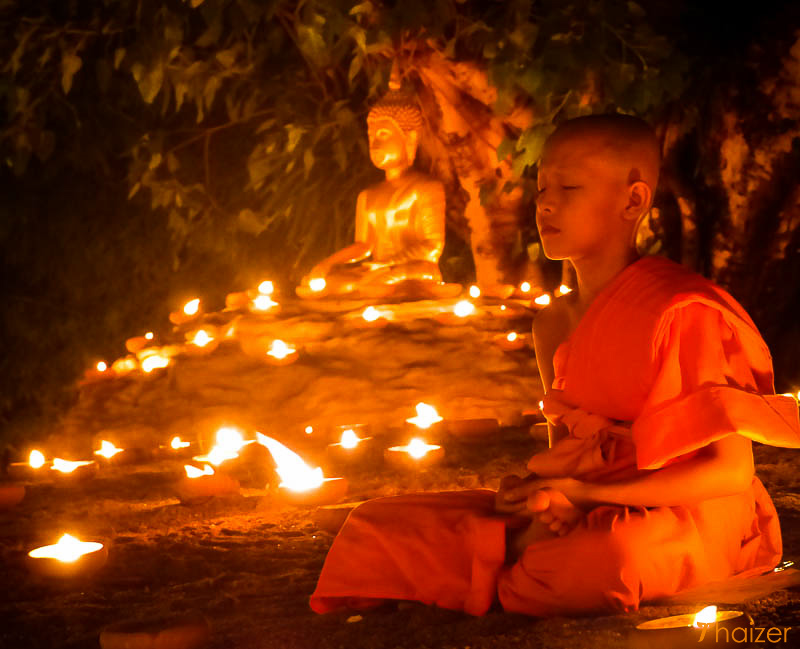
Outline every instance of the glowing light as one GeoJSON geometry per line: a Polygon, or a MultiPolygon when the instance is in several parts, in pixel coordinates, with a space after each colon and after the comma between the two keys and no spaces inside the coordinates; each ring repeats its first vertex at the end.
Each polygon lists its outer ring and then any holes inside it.
{"type": "Polygon", "coordinates": [[[304,428],[306,434],[310,434],[313,433],[313,427],[309,425],[310,426],[306,426],[305,429],[304,428]]]}
{"type": "Polygon", "coordinates": [[[505,311],[507,309],[506,305],[501,305],[500,308],[501,311],[505,311]]]}
{"type": "Polygon", "coordinates": [[[315,292],[319,292],[325,289],[326,283],[325,279],[321,278],[312,278],[309,283],[309,288],[315,292]]]}
{"type": "Polygon", "coordinates": [[[695,615],[693,625],[696,629],[699,625],[707,625],[712,624],[716,621],[717,613],[717,607],[712,605],[704,608],[695,615]]]}
{"type": "Polygon", "coordinates": [[[540,410],[544,409],[543,408],[543,400],[540,400],[538,404],[540,410]]]}
{"type": "Polygon", "coordinates": [[[303,461],[301,457],[276,440],[257,432],[256,436],[259,443],[267,447],[277,465],[276,470],[282,481],[280,485],[294,491],[307,491],[318,488],[324,483],[324,475],[320,467],[312,469],[303,461]]]}
{"type": "Polygon", "coordinates": [[[481,293],[480,288],[476,285],[471,285],[469,289],[469,295],[474,299],[480,297],[481,293]]]}
{"type": "Polygon", "coordinates": [[[272,281],[266,280],[261,282],[258,286],[258,292],[263,295],[268,296],[273,294],[274,290],[274,285],[272,281]]]}
{"type": "Polygon", "coordinates": [[[105,372],[108,368],[107,364],[103,361],[99,361],[96,365],[96,368],[98,372],[105,372]]]}
{"type": "Polygon", "coordinates": [[[224,462],[238,457],[238,454],[242,447],[251,442],[246,442],[238,429],[231,427],[221,427],[216,434],[216,443],[206,456],[197,456],[193,458],[197,462],[206,462],[218,466],[224,462]]]}
{"type": "Polygon", "coordinates": [[[549,294],[546,293],[541,295],[534,299],[534,302],[538,305],[542,306],[546,306],[550,304],[551,298],[549,294]]]}
{"type": "Polygon", "coordinates": [[[202,329],[195,333],[193,337],[191,343],[199,347],[204,347],[213,341],[213,337],[210,336],[209,333],[202,329]]]}
{"type": "Polygon", "coordinates": [[[69,461],[54,457],[51,469],[59,471],[63,473],[71,473],[80,467],[92,464],[92,461],[69,461]]]}
{"type": "Polygon", "coordinates": [[[155,353],[145,357],[141,362],[141,368],[145,373],[149,373],[156,369],[164,368],[168,366],[170,362],[170,360],[168,356],[159,353],[155,353]]]}
{"type": "Polygon", "coordinates": [[[454,305],[454,312],[456,316],[461,317],[466,317],[474,313],[475,307],[472,303],[467,300],[463,300],[454,305]]]}
{"type": "Polygon", "coordinates": [[[254,310],[261,311],[266,311],[278,305],[278,303],[274,301],[267,295],[262,294],[255,297],[252,302],[254,310]]]}
{"type": "Polygon", "coordinates": [[[29,464],[31,468],[37,469],[42,467],[45,463],[45,457],[40,451],[36,450],[32,450],[29,456],[29,464]]]}
{"type": "Polygon", "coordinates": [[[185,304],[183,308],[183,312],[188,316],[193,316],[197,314],[199,310],[200,301],[198,297],[189,301],[185,304]]]}
{"type": "Polygon", "coordinates": [[[297,350],[293,346],[287,345],[283,340],[276,339],[271,343],[270,348],[267,354],[279,360],[283,359],[297,350]]]}
{"type": "Polygon", "coordinates": [[[171,448],[176,449],[185,448],[190,446],[190,442],[183,442],[179,436],[174,436],[170,442],[171,448]]]}
{"type": "Polygon", "coordinates": [[[96,455],[100,455],[108,459],[112,458],[115,455],[124,449],[117,448],[113,443],[106,440],[102,440],[101,444],[101,448],[95,452],[96,455]]]}
{"type": "Polygon", "coordinates": [[[356,447],[361,440],[357,435],[352,429],[345,429],[342,434],[340,443],[343,448],[352,449],[356,447]]]}
{"type": "Polygon", "coordinates": [[[416,416],[408,419],[406,421],[413,424],[422,429],[428,429],[430,426],[443,420],[443,419],[438,413],[434,406],[420,402],[415,407],[417,414],[416,416]]]}
{"type": "Polygon", "coordinates": [[[412,457],[416,459],[421,459],[431,451],[440,448],[438,445],[430,445],[419,438],[413,438],[406,447],[392,447],[395,449],[405,451],[412,457]]]}
{"type": "Polygon", "coordinates": [[[371,322],[375,321],[381,317],[380,312],[372,306],[367,306],[362,313],[363,319],[368,322],[371,322]]]}
{"type": "Polygon", "coordinates": [[[523,281],[520,286],[520,290],[524,293],[527,293],[531,291],[531,284],[527,281],[523,281]]]}
{"type": "Polygon", "coordinates": [[[102,549],[103,544],[94,542],[83,542],[76,538],[68,534],[64,534],[56,544],[42,547],[32,550],[28,553],[31,558],[52,558],[65,563],[72,563],[78,560],[82,556],[102,549]]]}
{"type": "Polygon", "coordinates": [[[184,465],[185,472],[188,478],[197,478],[201,477],[205,475],[214,475],[214,470],[209,464],[204,464],[204,468],[202,470],[190,465],[184,465]]]}
{"type": "Polygon", "coordinates": [[[144,336],[146,340],[153,340],[154,336],[154,333],[152,332],[146,332],[144,336]]]}
{"type": "Polygon", "coordinates": [[[510,332],[506,337],[507,342],[515,342],[518,336],[516,332],[510,332]]]}
{"type": "Polygon", "coordinates": [[[561,284],[556,291],[557,296],[558,295],[565,295],[571,292],[572,292],[572,288],[564,284],[561,284]]]}
{"type": "Polygon", "coordinates": [[[137,369],[138,365],[136,360],[132,357],[126,357],[115,360],[112,365],[112,369],[118,374],[123,374],[128,373],[137,369]]]}
{"type": "Polygon", "coordinates": [[[235,336],[235,326],[231,325],[226,331],[224,335],[227,338],[231,338],[235,336]]]}

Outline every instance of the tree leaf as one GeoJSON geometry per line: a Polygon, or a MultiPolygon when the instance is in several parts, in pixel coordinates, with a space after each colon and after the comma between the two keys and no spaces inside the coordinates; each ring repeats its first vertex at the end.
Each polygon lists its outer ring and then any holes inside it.
{"type": "Polygon", "coordinates": [[[155,65],[142,76],[138,84],[140,92],[145,102],[149,104],[154,100],[161,88],[163,82],[164,64],[159,60],[155,65]]]}
{"type": "Polygon", "coordinates": [[[68,94],[72,86],[73,78],[74,76],[82,66],[82,59],[74,53],[67,53],[62,56],[61,65],[61,83],[64,94],[68,94]]]}
{"type": "Polygon", "coordinates": [[[304,128],[291,124],[286,126],[288,136],[287,140],[286,151],[291,152],[294,150],[305,132],[304,128]]]}
{"type": "Polygon", "coordinates": [[[114,57],[114,61],[113,66],[115,70],[118,70],[121,63],[125,56],[126,52],[126,48],[120,47],[115,50],[114,57]]]}
{"type": "Polygon", "coordinates": [[[348,74],[348,82],[352,87],[354,78],[357,76],[363,65],[363,61],[362,56],[357,52],[353,57],[349,67],[348,74]]]}

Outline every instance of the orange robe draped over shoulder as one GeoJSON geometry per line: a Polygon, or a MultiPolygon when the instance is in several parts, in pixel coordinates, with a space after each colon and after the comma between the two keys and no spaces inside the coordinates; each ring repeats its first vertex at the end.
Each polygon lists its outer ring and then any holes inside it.
{"type": "MultiPolygon", "coordinates": [[[[309,604],[320,614],[345,608],[366,608],[385,599],[414,600],[480,616],[498,599],[505,610],[543,616],[595,611],[634,611],[640,603],[728,577],[754,575],[774,568],[782,553],[779,523],[773,504],[758,477],[745,492],[698,503],[652,508],[600,505],[591,511],[582,524],[564,536],[531,543],[513,566],[505,563],[505,530],[511,519],[493,513],[494,491],[484,490],[406,495],[372,500],[353,510],[332,545],[309,604]]],[[[555,379],[543,408],[549,420],[567,425],[570,435],[530,460],[529,470],[547,476],[567,475],[591,482],[619,480],[691,457],[697,449],[734,432],[765,444],[800,447],[798,410],[793,398],[774,395],[771,356],[750,317],[729,294],[702,277],[660,257],[644,257],[622,271],[594,301],[568,340],[559,347],[554,358],[555,379]]]]}

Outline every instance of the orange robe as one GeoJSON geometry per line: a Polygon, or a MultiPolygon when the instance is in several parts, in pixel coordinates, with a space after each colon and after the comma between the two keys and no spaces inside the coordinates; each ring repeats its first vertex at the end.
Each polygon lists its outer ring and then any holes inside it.
{"type": "MultiPolygon", "coordinates": [[[[505,533],[513,518],[493,513],[494,492],[488,490],[419,494],[377,499],[363,504],[351,513],[332,545],[310,603],[316,612],[369,607],[385,599],[414,600],[480,616],[498,599],[505,610],[541,616],[586,612],[635,610],[640,603],[735,575],[744,577],[767,571],[779,563],[782,551],[779,523],[773,504],[757,477],[745,492],[692,504],[648,508],[608,505],[595,507],[580,525],[564,536],[531,543],[513,566],[505,563],[505,533]]],[[[557,349],[554,359],[555,380],[545,400],[544,414],[553,422],[566,424],[570,435],[531,459],[528,469],[543,476],[570,476],[591,482],[619,481],[690,457],[700,448],[733,432],[763,443],[800,448],[800,428],[797,406],[791,397],[774,395],[770,353],[749,316],[729,294],[705,279],[665,259],[646,256],[628,267],[595,299],[569,339],[557,349]]]]}

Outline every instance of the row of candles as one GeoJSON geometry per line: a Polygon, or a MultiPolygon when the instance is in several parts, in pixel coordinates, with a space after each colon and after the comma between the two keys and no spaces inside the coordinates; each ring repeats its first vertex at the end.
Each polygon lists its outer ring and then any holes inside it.
{"type": "MultiPolygon", "coordinates": [[[[137,370],[147,373],[167,367],[173,356],[180,352],[207,353],[216,348],[221,336],[216,328],[208,325],[187,332],[186,337],[187,346],[181,347],[176,345],[159,347],[154,346],[155,335],[152,331],[126,340],[126,348],[133,355],[119,358],[110,365],[102,360],[97,362],[94,368],[87,373],[87,379],[124,375],[137,370]]],[[[256,289],[229,294],[226,299],[226,309],[248,308],[255,313],[276,313],[280,306],[272,297],[275,289],[273,282],[265,279],[256,289]]],[[[265,360],[274,364],[283,365],[293,362],[299,355],[296,346],[276,338],[265,353],[265,360]]],[[[476,312],[476,306],[469,300],[462,300],[438,315],[438,320],[450,324],[464,321],[476,312]]],[[[170,313],[170,321],[176,325],[185,325],[197,319],[202,313],[200,298],[193,298],[185,303],[182,309],[170,313]]],[[[393,319],[393,311],[389,308],[378,308],[368,305],[360,315],[365,323],[380,327],[393,319]]],[[[494,341],[503,349],[509,351],[521,349],[527,346],[525,335],[512,332],[494,337],[494,341]]],[[[544,293],[534,298],[533,303],[539,307],[545,307],[551,303],[551,294],[544,293]]],[[[522,282],[518,291],[525,296],[534,289],[529,282],[522,282]]],[[[482,295],[478,286],[472,285],[468,291],[470,297],[475,300],[482,295]]],[[[555,291],[556,296],[568,294],[572,290],[564,284],[555,291]]],[[[230,327],[221,337],[229,338],[235,335],[234,328],[230,327]]],[[[499,308],[505,311],[505,304],[499,308]]]]}

